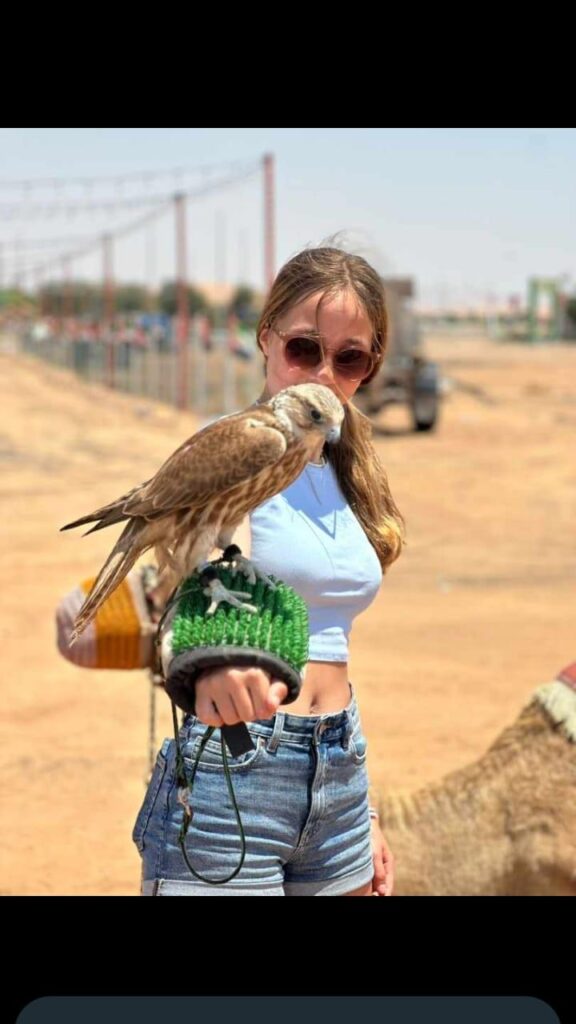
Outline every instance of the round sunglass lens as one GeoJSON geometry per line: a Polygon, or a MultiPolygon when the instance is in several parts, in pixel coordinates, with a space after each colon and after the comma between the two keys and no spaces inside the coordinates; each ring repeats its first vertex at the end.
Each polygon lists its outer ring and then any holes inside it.
{"type": "Polygon", "coordinates": [[[321,348],[318,342],[313,339],[304,337],[296,337],[288,339],[285,350],[287,358],[293,365],[305,368],[311,368],[315,366],[320,362],[322,357],[321,348]]]}
{"type": "Polygon", "coordinates": [[[359,379],[369,373],[372,363],[371,356],[366,352],[356,349],[348,349],[338,354],[335,359],[335,364],[336,368],[343,376],[347,376],[351,379],[359,379]]]}

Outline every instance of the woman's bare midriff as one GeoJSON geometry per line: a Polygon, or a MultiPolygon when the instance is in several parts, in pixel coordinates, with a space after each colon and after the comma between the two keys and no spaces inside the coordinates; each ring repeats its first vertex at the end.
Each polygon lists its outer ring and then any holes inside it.
{"type": "MultiPolygon", "coordinates": [[[[281,705],[279,709],[291,714],[306,716],[333,713],[344,709],[350,702],[350,689],[348,679],[348,662],[328,662],[312,661],[305,664],[304,677],[300,693],[297,699],[289,704],[281,705]]],[[[246,516],[234,534],[234,543],[238,544],[244,555],[249,559],[251,552],[251,533],[249,516],[246,516]]],[[[214,550],[211,557],[218,557],[222,552],[214,550]]]]}
{"type": "Polygon", "coordinates": [[[304,670],[304,677],[300,693],[295,701],[289,704],[282,704],[279,709],[287,713],[303,716],[318,715],[339,712],[349,705],[351,697],[348,676],[348,662],[308,662],[304,670]]]}

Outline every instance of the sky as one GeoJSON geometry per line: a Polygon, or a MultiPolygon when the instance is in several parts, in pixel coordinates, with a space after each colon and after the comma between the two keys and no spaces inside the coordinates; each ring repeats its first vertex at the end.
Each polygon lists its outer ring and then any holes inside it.
{"type": "Polygon", "coordinates": [[[16,271],[25,271],[24,284],[61,277],[65,253],[92,248],[70,263],[73,278],[102,279],[102,234],[124,232],[113,243],[113,268],[118,281],[135,281],[154,287],[175,276],[174,192],[186,191],[187,270],[191,282],[245,283],[264,289],[262,157],[272,153],[275,171],[275,270],[303,247],[337,237],[342,245],[367,257],[384,275],[413,277],[417,303],[422,308],[524,300],[530,276],[561,278],[567,291],[576,290],[576,128],[0,128],[0,281],[8,284],[16,271]],[[128,229],[148,213],[154,218],[133,231],[128,229]]]}

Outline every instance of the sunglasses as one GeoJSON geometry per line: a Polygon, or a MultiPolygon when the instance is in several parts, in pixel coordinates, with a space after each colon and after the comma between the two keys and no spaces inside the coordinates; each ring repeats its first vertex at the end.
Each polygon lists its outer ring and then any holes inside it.
{"type": "MultiPolygon", "coordinates": [[[[320,340],[307,335],[290,333],[271,326],[271,330],[280,337],[283,343],[283,354],[288,367],[305,371],[314,369],[327,360],[328,356],[320,340]]],[[[370,374],[377,361],[375,355],[359,348],[350,347],[337,350],[330,358],[331,364],[335,372],[348,381],[360,381],[370,374]]]]}

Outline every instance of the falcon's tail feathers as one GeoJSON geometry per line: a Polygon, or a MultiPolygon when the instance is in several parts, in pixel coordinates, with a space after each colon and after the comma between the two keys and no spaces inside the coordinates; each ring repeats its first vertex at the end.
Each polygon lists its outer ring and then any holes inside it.
{"type": "Polygon", "coordinates": [[[126,520],[128,516],[124,514],[123,509],[116,502],[109,506],[100,509],[95,512],[91,513],[61,527],[60,532],[75,528],[87,524],[96,522],[96,525],[86,532],[84,536],[90,533],[103,528],[112,524],[126,520]]]}
{"type": "MultiPolygon", "coordinates": [[[[83,534],[81,536],[86,536],[97,531],[120,522],[126,521],[129,517],[124,514],[121,510],[112,510],[107,516],[103,518],[83,534]]],[[[66,529],[70,527],[65,527],[62,529],[66,529]]],[[[81,525],[79,524],[71,524],[74,525],[81,525]]]]}
{"type": "Polygon", "coordinates": [[[145,524],[140,520],[133,519],[127,524],[99,573],[74,622],[74,629],[69,641],[70,647],[82,632],[108,597],[123,580],[139,557],[152,545],[148,544],[138,544],[138,536],[142,531],[145,524]]]}
{"type": "Polygon", "coordinates": [[[97,523],[88,533],[95,531],[116,523],[124,521],[131,517],[125,513],[124,509],[131,499],[145,489],[150,481],[146,482],[133,488],[122,496],[95,511],[61,527],[60,532],[71,529],[90,523],[97,523]]]}

